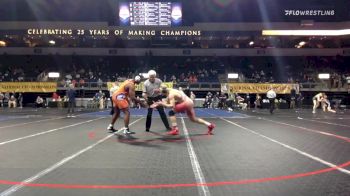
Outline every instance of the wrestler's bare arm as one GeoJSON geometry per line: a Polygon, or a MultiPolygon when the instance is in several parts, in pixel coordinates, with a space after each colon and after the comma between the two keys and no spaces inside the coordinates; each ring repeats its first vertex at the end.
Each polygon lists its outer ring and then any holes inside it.
{"type": "Polygon", "coordinates": [[[132,84],[128,84],[125,88],[129,89],[128,90],[128,92],[130,99],[134,101],[135,99],[136,101],[135,92],[135,86],[132,84]]]}
{"type": "Polygon", "coordinates": [[[162,102],[160,102],[160,106],[161,105],[165,107],[170,108],[175,107],[176,100],[175,99],[175,94],[171,92],[170,91],[168,98],[167,97],[166,101],[162,102]]]}

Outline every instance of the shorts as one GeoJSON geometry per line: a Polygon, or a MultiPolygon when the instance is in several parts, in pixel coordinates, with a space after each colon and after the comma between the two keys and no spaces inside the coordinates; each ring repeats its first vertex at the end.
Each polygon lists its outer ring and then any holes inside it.
{"type": "Polygon", "coordinates": [[[187,99],[187,100],[181,103],[176,104],[174,110],[174,111],[178,113],[182,113],[186,112],[188,116],[193,116],[194,114],[194,108],[193,110],[194,105],[192,100],[187,99]]]}
{"type": "Polygon", "coordinates": [[[129,107],[129,103],[127,99],[127,96],[124,94],[116,94],[118,95],[113,95],[112,97],[113,103],[115,108],[122,109],[130,108],[129,107]]]}

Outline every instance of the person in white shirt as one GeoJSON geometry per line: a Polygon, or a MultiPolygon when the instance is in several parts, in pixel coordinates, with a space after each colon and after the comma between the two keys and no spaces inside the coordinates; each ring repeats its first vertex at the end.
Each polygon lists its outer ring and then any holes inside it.
{"type": "Polygon", "coordinates": [[[36,100],[36,105],[37,109],[39,107],[44,107],[44,102],[43,97],[42,99],[39,95],[36,100]]]}
{"type": "Polygon", "coordinates": [[[17,103],[16,99],[14,95],[11,95],[9,100],[8,103],[8,107],[11,108],[16,108],[17,104],[17,103]]]}
{"type": "Polygon", "coordinates": [[[247,105],[249,104],[245,103],[245,99],[239,95],[236,97],[236,99],[238,104],[242,109],[243,110],[247,110],[247,105]]]}
{"type": "MultiPolygon", "coordinates": [[[[149,78],[144,82],[143,89],[143,97],[147,102],[148,105],[151,105],[156,102],[161,101],[162,101],[162,95],[160,89],[162,82],[157,76],[156,78],[157,74],[154,70],[149,70],[148,74],[149,78]]],[[[164,125],[167,130],[170,131],[171,129],[163,106],[159,105],[159,106],[155,108],[158,110],[159,114],[164,125]]],[[[154,108],[149,107],[147,111],[146,126],[145,132],[149,132],[151,127],[152,121],[152,115],[154,108]]]]}
{"type": "Polygon", "coordinates": [[[276,93],[273,88],[272,86],[269,91],[267,93],[267,98],[269,99],[270,107],[270,114],[273,114],[274,108],[275,103],[276,93]]]}

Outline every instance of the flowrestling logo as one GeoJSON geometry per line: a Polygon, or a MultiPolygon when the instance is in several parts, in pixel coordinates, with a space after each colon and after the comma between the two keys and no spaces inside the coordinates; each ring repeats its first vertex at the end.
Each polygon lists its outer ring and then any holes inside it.
{"type": "Polygon", "coordinates": [[[335,10],[318,10],[308,9],[304,10],[296,9],[291,9],[289,10],[284,10],[285,14],[285,16],[334,16],[335,14],[335,10]]]}

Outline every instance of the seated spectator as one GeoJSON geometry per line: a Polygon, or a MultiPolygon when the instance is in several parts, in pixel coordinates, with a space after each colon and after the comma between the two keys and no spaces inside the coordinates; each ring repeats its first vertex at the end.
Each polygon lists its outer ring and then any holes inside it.
{"type": "Polygon", "coordinates": [[[58,96],[57,101],[56,99],[57,103],[57,107],[59,108],[63,108],[64,104],[64,102],[62,98],[60,97],[62,96],[58,96]]]}
{"type": "Polygon", "coordinates": [[[82,77],[79,81],[79,85],[80,87],[84,87],[85,83],[84,79],[82,77]]]}
{"type": "Polygon", "coordinates": [[[205,108],[211,108],[212,100],[212,98],[211,97],[207,95],[205,98],[203,106],[205,108]]]}
{"type": "Polygon", "coordinates": [[[217,93],[213,95],[212,100],[212,104],[213,108],[216,108],[214,109],[218,108],[219,100],[219,92],[217,92],[217,93]]]}
{"type": "Polygon", "coordinates": [[[63,98],[63,102],[68,102],[69,100],[68,96],[64,96],[63,98]]]}
{"type": "Polygon", "coordinates": [[[16,108],[17,106],[17,101],[14,95],[11,95],[8,102],[8,107],[11,108],[16,108]]]}
{"type": "Polygon", "coordinates": [[[245,103],[245,99],[239,95],[236,97],[236,98],[238,105],[243,109],[241,110],[246,110],[247,109],[247,105],[249,104],[245,103]]]}
{"type": "Polygon", "coordinates": [[[221,110],[222,109],[226,108],[227,97],[226,96],[223,92],[220,92],[219,98],[219,102],[218,106],[221,110]]]}
{"type": "Polygon", "coordinates": [[[59,96],[58,95],[55,91],[52,96],[52,101],[55,102],[57,101],[59,96]]]}
{"type": "Polygon", "coordinates": [[[35,104],[37,108],[40,107],[44,107],[44,101],[42,97],[38,96],[36,100],[35,104]]]}

